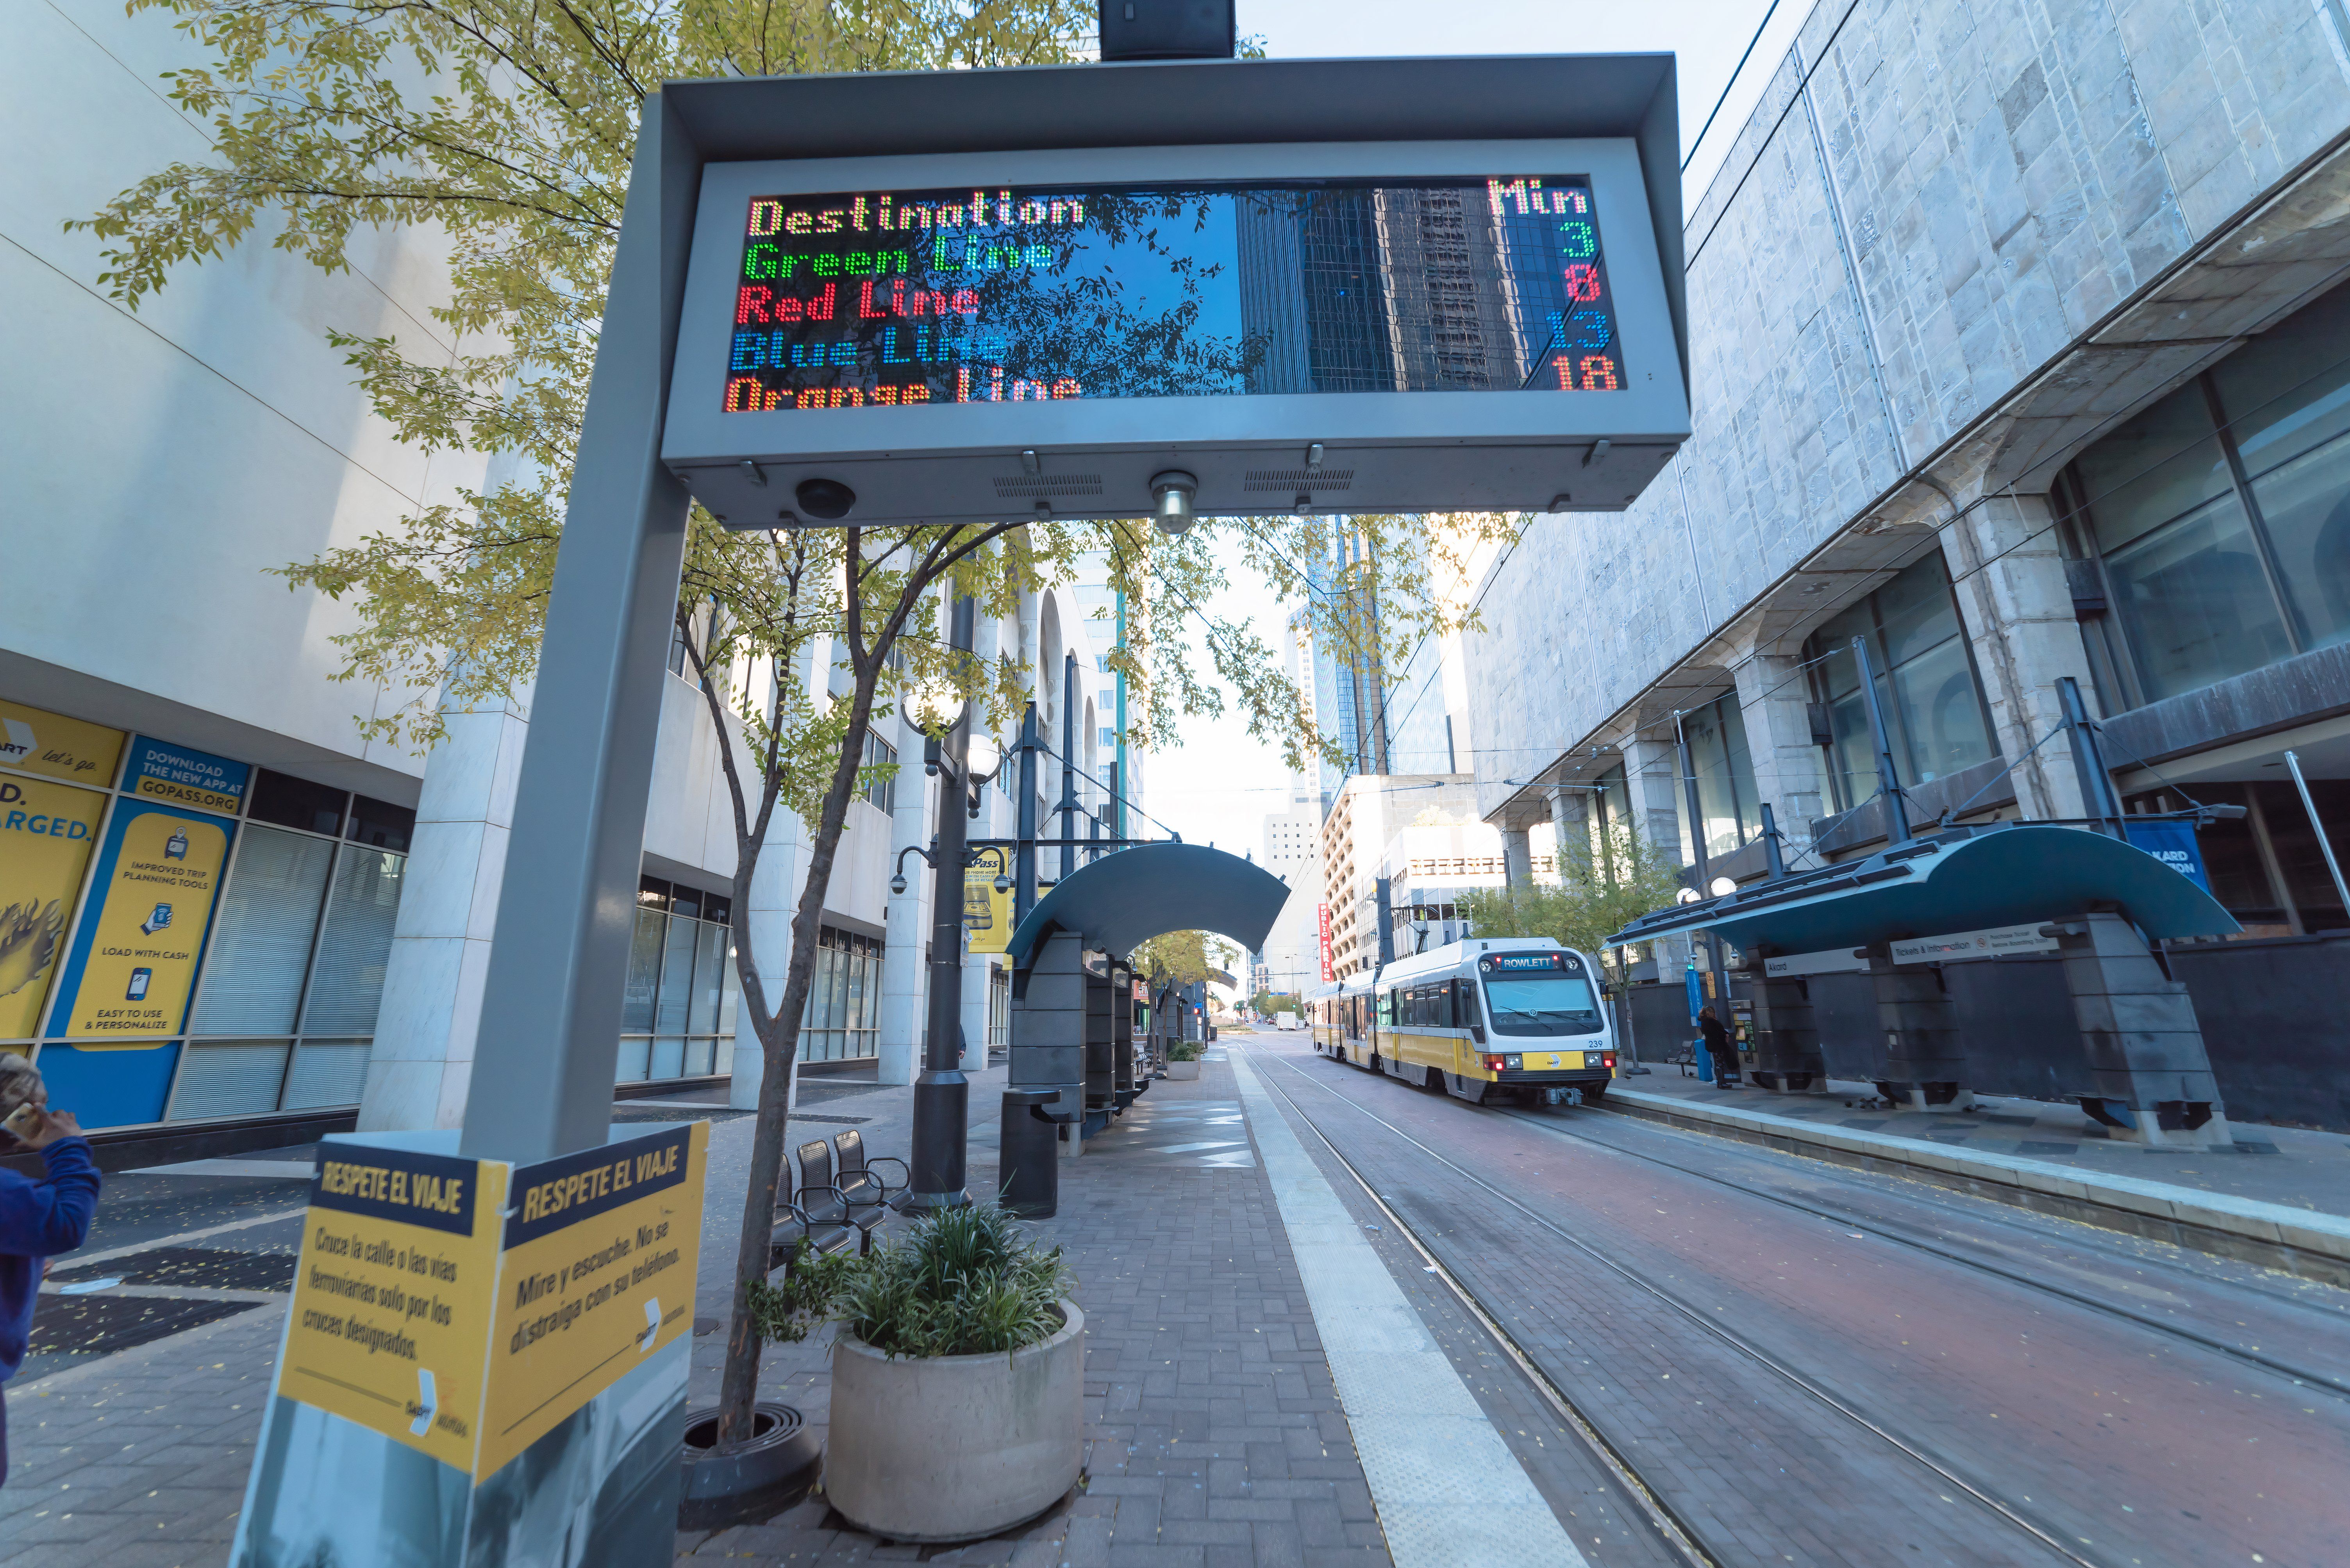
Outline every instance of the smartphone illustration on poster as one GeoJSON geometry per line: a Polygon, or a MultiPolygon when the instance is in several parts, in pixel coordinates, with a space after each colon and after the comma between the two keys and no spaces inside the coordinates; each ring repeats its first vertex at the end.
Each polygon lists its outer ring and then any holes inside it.
{"type": "Polygon", "coordinates": [[[126,993],[126,1000],[135,1002],[144,1000],[147,996],[152,975],[151,968],[142,966],[135,969],[131,972],[126,993]]]}

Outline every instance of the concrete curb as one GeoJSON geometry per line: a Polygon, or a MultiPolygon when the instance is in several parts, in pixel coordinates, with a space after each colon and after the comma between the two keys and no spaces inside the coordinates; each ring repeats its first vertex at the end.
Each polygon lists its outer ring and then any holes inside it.
{"type": "Polygon", "coordinates": [[[2336,1286],[2350,1289],[2350,1219],[2042,1161],[1895,1139],[1731,1106],[1693,1105],[1673,1097],[1626,1089],[1619,1084],[1610,1087],[1605,1106],[1622,1113],[1865,1169],[1882,1170],[2005,1203],[2278,1270],[2336,1286]]]}

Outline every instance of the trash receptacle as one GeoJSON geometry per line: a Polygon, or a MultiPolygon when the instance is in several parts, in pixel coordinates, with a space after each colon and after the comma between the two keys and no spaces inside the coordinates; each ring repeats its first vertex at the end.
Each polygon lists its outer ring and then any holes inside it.
{"type": "Polygon", "coordinates": [[[1003,1095],[999,1175],[1000,1200],[1011,1212],[1032,1219],[1055,1216],[1057,1206],[1059,1124],[1045,1115],[1043,1108],[1058,1098],[1056,1090],[1008,1089],[1003,1095]]]}

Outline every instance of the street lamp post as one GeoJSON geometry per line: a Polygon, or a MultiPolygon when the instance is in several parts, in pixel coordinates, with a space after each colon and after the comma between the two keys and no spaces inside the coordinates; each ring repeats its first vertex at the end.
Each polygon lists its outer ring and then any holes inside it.
{"type": "MultiPolygon", "coordinates": [[[[964,866],[972,784],[968,770],[971,708],[966,704],[962,716],[940,738],[926,745],[926,767],[941,778],[937,830],[930,857],[934,877],[933,919],[930,950],[929,1024],[922,1071],[914,1086],[912,1155],[908,1205],[912,1210],[966,1207],[966,1143],[969,1084],[960,1065],[964,866]]],[[[951,615],[951,647],[967,653],[973,646],[975,601],[968,596],[956,597],[951,615]]]]}

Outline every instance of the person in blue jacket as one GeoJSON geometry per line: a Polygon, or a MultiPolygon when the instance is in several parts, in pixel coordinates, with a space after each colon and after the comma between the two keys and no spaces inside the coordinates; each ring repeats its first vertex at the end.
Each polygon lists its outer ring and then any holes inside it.
{"type": "MultiPolygon", "coordinates": [[[[16,1375],[26,1355],[39,1288],[49,1257],[78,1249],[85,1241],[101,1183],[89,1145],[72,1113],[47,1111],[46,1088],[36,1069],[21,1054],[0,1053],[0,1121],[29,1104],[34,1114],[18,1144],[42,1152],[47,1178],[39,1180],[0,1168],[0,1386],[16,1375]]],[[[0,1485],[7,1476],[5,1395],[0,1395],[0,1485]]]]}

